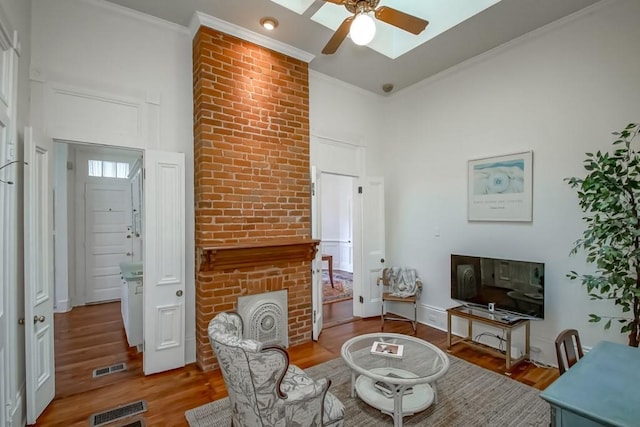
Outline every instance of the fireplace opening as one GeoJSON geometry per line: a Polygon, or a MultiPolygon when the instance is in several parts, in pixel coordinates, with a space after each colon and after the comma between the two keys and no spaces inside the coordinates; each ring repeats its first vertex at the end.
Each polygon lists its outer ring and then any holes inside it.
{"type": "Polygon", "coordinates": [[[238,311],[243,321],[244,330],[243,332],[244,338],[252,339],[267,345],[277,344],[288,348],[288,301],[287,289],[283,290],[239,297],[238,300],[238,311]]]}

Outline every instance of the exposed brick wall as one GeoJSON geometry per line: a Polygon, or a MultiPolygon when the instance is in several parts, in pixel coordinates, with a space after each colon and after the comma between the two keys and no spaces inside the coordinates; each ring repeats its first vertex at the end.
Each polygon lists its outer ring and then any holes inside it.
{"type": "MultiPolygon", "coordinates": [[[[193,43],[195,195],[195,240],[198,247],[286,238],[310,239],[310,215],[308,65],[304,62],[208,28],[201,27],[193,43]]],[[[210,272],[196,272],[196,332],[198,365],[205,370],[216,366],[207,335],[207,323],[218,312],[236,309],[238,296],[288,289],[289,343],[295,344],[311,340],[311,278],[309,262],[283,260],[272,265],[210,272]]]]}

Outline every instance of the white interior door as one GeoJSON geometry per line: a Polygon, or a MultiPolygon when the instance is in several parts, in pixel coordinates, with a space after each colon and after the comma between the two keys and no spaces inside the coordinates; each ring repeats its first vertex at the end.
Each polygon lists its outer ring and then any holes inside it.
{"type": "Polygon", "coordinates": [[[86,184],[85,191],[85,267],[86,303],[92,303],[120,299],[121,285],[119,263],[124,262],[129,262],[133,260],[132,236],[127,227],[131,227],[131,187],[128,180],[121,180],[125,182],[114,183],[86,184]]]}
{"type": "MultiPolygon", "coordinates": [[[[323,296],[321,248],[318,248],[315,258],[312,262],[312,308],[313,310],[312,319],[313,326],[312,331],[312,339],[317,340],[323,328],[323,296]]],[[[318,201],[320,200],[319,193],[320,190],[319,185],[320,180],[315,166],[311,166],[311,216],[312,239],[321,239],[321,222],[319,205],[318,201]]]]}
{"type": "Polygon", "coordinates": [[[53,173],[53,142],[49,139],[35,135],[31,128],[27,127],[24,134],[24,157],[27,164],[24,168],[24,270],[25,292],[25,326],[27,410],[27,424],[35,424],[37,418],[52,400],[55,394],[54,330],[53,313],[54,298],[53,293],[53,173]]]}
{"type": "Polygon", "coordinates": [[[20,403],[16,397],[19,389],[18,383],[21,375],[17,371],[19,351],[14,350],[15,344],[19,341],[16,334],[20,329],[17,322],[18,314],[23,311],[14,305],[21,291],[18,279],[18,236],[16,210],[18,202],[18,194],[22,192],[22,188],[15,184],[21,162],[17,160],[17,124],[18,54],[14,47],[18,46],[17,33],[12,30],[4,19],[0,19],[0,168],[0,179],[4,182],[0,183],[0,426],[11,425],[21,414],[16,415],[16,409],[20,407],[20,403]]]}
{"type": "MultiPolygon", "coordinates": [[[[13,225],[6,220],[10,215],[9,209],[15,207],[10,201],[9,192],[10,170],[2,170],[0,177],[4,182],[0,182],[0,249],[0,298],[0,376],[3,380],[0,384],[0,425],[8,425],[8,409],[6,403],[11,392],[9,370],[10,370],[8,349],[9,325],[8,316],[9,306],[9,285],[10,281],[9,274],[8,256],[11,246],[11,241],[9,237],[9,227],[13,225]]],[[[8,105],[4,103],[5,97],[0,96],[0,166],[7,164],[10,160],[4,156],[7,151],[9,124],[8,105]]],[[[0,59],[4,59],[4,52],[0,52],[0,59]]]]}
{"type": "Polygon", "coordinates": [[[369,177],[364,180],[361,197],[362,227],[362,256],[363,286],[362,291],[363,297],[362,316],[367,317],[380,315],[381,289],[376,284],[377,279],[381,274],[385,260],[385,227],[384,204],[384,180],[380,177],[369,177]]]}
{"type": "Polygon", "coordinates": [[[144,234],[145,238],[143,259],[144,267],[144,310],[144,373],[150,374],[184,366],[185,362],[185,236],[185,187],[184,154],[145,150],[144,157],[144,234]]]}

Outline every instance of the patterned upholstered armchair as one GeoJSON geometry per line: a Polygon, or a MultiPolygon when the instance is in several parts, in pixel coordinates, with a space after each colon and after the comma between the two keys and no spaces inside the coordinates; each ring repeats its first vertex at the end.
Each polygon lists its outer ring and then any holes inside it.
{"type": "Polygon", "coordinates": [[[329,391],[330,381],[326,379],[314,380],[298,367],[290,364],[286,350],[279,346],[264,346],[258,341],[242,338],[242,321],[238,313],[219,313],[209,324],[208,331],[211,344],[218,360],[228,393],[232,412],[232,425],[238,427],[259,427],[320,426],[342,427],[344,422],[344,405],[329,391]]]}

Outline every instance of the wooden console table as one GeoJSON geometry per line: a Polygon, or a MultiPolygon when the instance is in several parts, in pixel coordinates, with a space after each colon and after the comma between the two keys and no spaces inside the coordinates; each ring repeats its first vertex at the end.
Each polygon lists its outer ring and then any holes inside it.
{"type": "Polygon", "coordinates": [[[505,359],[506,370],[510,371],[512,367],[530,357],[530,320],[526,319],[520,319],[513,322],[508,322],[501,319],[502,314],[495,312],[493,313],[483,309],[460,306],[447,309],[447,348],[450,349],[454,344],[461,343],[473,348],[505,359]],[[506,350],[503,352],[493,347],[482,344],[473,340],[473,322],[477,322],[483,324],[502,329],[505,333],[506,350]],[[512,336],[512,331],[524,326],[525,330],[525,349],[524,354],[517,358],[512,358],[511,352],[512,336]],[[467,336],[463,338],[455,337],[452,333],[452,316],[467,319],[467,336]]]}

